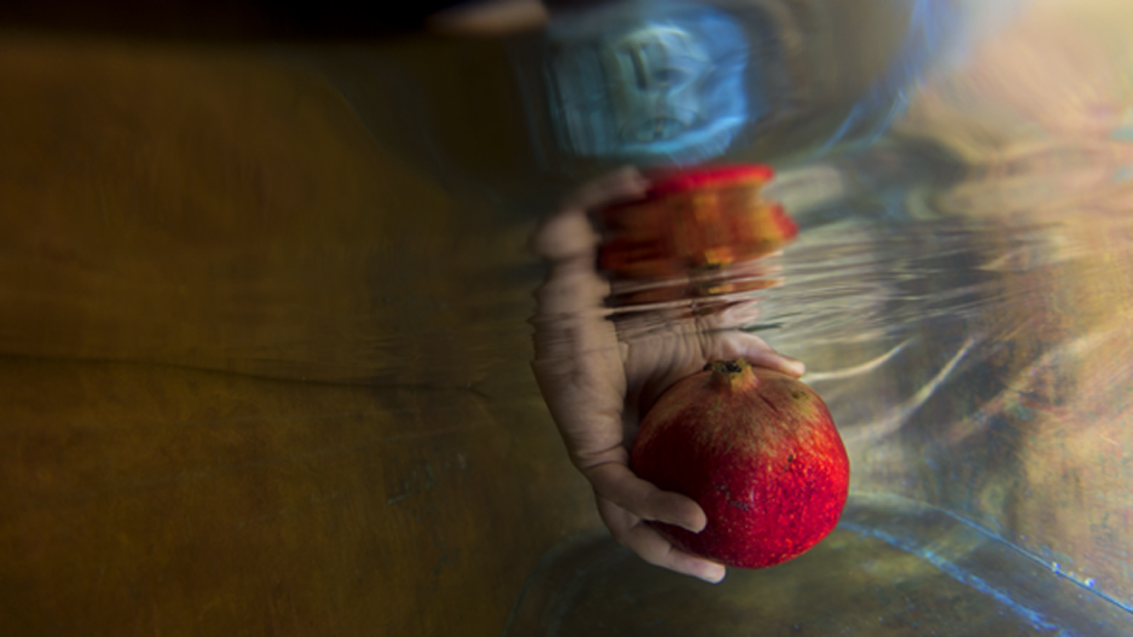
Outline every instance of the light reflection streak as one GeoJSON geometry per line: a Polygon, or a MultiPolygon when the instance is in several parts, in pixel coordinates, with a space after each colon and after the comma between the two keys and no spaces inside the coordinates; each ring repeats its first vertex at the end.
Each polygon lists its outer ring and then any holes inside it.
{"type": "Polygon", "coordinates": [[[939,387],[947,380],[954,369],[978,342],[976,338],[970,336],[946,364],[935,375],[907,400],[891,409],[891,413],[887,418],[873,423],[853,427],[843,431],[843,436],[847,445],[861,444],[868,441],[875,441],[899,431],[908,421],[909,417],[931,398],[939,387]]]}
{"type": "Polygon", "coordinates": [[[880,356],[861,364],[850,367],[828,372],[809,372],[800,379],[808,383],[817,383],[825,381],[846,379],[876,370],[885,363],[905,349],[912,339],[908,339],[880,356]]]}

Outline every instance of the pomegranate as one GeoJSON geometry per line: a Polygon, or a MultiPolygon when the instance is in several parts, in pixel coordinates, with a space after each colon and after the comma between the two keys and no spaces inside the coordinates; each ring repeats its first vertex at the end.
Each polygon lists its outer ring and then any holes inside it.
{"type": "Polygon", "coordinates": [[[682,493],[696,500],[708,515],[707,527],[698,534],[663,523],[651,524],[677,546],[689,552],[730,566],[762,569],[797,557],[826,537],[837,524],[848,495],[849,463],[845,448],[824,402],[809,386],[780,372],[754,367],[742,360],[711,362],[703,371],[682,379],[666,391],[646,415],[631,451],[631,466],[637,475],[662,489],[682,493]]]}

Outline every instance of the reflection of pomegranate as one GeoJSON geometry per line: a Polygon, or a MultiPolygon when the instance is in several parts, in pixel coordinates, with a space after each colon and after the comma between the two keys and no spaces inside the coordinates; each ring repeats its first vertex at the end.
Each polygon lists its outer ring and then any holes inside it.
{"type": "Polygon", "coordinates": [[[769,286],[771,282],[759,280],[727,281],[730,270],[781,248],[798,234],[798,228],[779,204],[761,199],[760,190],[773,176],[773,169],[760,165],[740,165],[699,169],[654,177],[653,184],[643,199],[614,205],[598,212],[596,219],[604,234],[598,266],[615,281],[627,281],[646,286],[629,294],[623,301],[630,303],[653,302],[758,289],[769,286]],[[662,282],[650,286],[649,281],[662,282]]]}
{"type": "Polygon", "coordinates": [[[632,449],[631,466],[638,476],[665,490],[680,492],[698,501],[708,517],[708,525],[699,535],[660,522],[653,525],[680,548],[730,566],[760,568],[778,564],[802,554],[828,535],[837,524],[848,495],[849,463],[845,448],[824,402],[809,386],[779,372],[751,367],[745,360],[710,363],[704,371],[683,379],[666,391],[645,417],[632,449]]]}
{"type": "Polygon", "coordinates": [[[600,254],[600,267],[614,275],[632,277],[666,275],[692,268],[715,268],[763,255],[778,249],[797,235],[797,227],[778,203],[762,200],[760,189],[774,174],[770,167],[759,165],[710,168],[674,174],[656,179],[644,199],[616,205],[599,212],[599,220],[607,237],[600,254]]]}

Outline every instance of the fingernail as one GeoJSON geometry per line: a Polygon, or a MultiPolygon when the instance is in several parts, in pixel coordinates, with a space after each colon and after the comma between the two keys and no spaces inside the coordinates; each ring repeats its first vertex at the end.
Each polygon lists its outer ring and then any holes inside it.
{"type": "Polygon", "coordinates": [[[699,578],[710,584],[718,584],[726,577],[726,569],[720,568],[719,572],[706,574],[699,578]]]}

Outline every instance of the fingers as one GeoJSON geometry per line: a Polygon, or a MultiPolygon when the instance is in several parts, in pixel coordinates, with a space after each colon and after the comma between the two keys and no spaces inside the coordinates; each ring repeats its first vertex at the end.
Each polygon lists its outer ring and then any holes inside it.
{"type": "Polygon", "coordinates": [[[768,368],[798,378],[805,372],[805,365],[800,361],[777,352],[760,337],[737,329],[710,331],[701,334],[703,355],[707,361],[724,360],[743,358],[754,366],[768,368]]]}
{"type": "Polygon", "coordinates": [[[564,209],[579,209],[584,211],[621,200],[626,200],[643,196],[650,185],[648,181],[635,167],[624,167],[584,186],[577,191],[564,204],[564,209]]]}
{"type": "Polygon", "coordinates": [[[580,256],[585,257],[594,252],[599,241],[599,237],[592,227],[583,209],[575,208],[568,208],[547,218],[540,225],[529,240],[529,249],[537,255],[546,260],[557,262],[580,256]]]}
{"type": "Polygon", "coordinates": [[[542,222],[529,241],[529,249],[542,258],[554,261],[561,261],[574,258],[592,258],[600,238],[594,231],[587,217],[587,210],[622,200],[626,200],[642,196],[648,188],[648,182],[635,168],[627,167],[608,175],[581,188],[561,206],[559,210],[542,222]]]}
{"type": "Polygon", "coordinates": [[[603,320],[609,311],[601,305],[609,293],[609,283],[592,270],[584,267],[554,267],[546,281],[534,291],[533,296],[538,306],[536,317],[541,319],[567,317],[589,320],[603,320]]]}
{"type": "Polygon", "coordinates": [[[659,533],[644,522],[641,518],[630,513],[610,500],[598,495],[598,506],[600,514],[615,540],[630,549],[647,562],[676,572],[692,576],[713,584],[718,583],[726,576],[726,570],[724,566],[686,552],[674,546],[659,533]]]}
{"type": "Polygon", "coordinates": [[[762,350],[753,352],[743,356],[750,363],[755,366],[763,367],[781,372],[794,378],[800,378],[806,371],[805,364],[801,361],[781,354],[772,350],[762,350]]]}
{"type": "Polygon", "coordinates": [[[680,550],[644,521],[651,520],[663,522],[684,528],[694,533],[700,533],[707,524],[707,518],[700,506],[689,497],[677,493],[662,491],[650,483],[637,477],[625,463],[625,447],[618,446],[603,454],[574,456],[576,463],[595,488],[600,514],[616,540],[633,551],[649,563],[713,583],[721,581],[726,573],[723,566],[680,550]]]}
{"type": "Polygon", "coordinates": [[[709,348],[717,351],[709,353],[709,360],[723,360],[743,358],[753,365],[779,371],[795,378],[801,377],[805,372],[805,364],[801,361],[782,354],[775,350],[762,339],[752,334],[736,330],[720,334],[709,348]]]}
{"type": "Polygon", "coordinates": [[[707,525],[707,517],[695,500],[681,494],[663,491],[652,484],[637,477],[623,461],[606,462],[592,467],[581,467],[582,471],[593,485],[599,496],[611,501],[639,518],[663,522],[684,528],[697,534],[707,525]]]}

